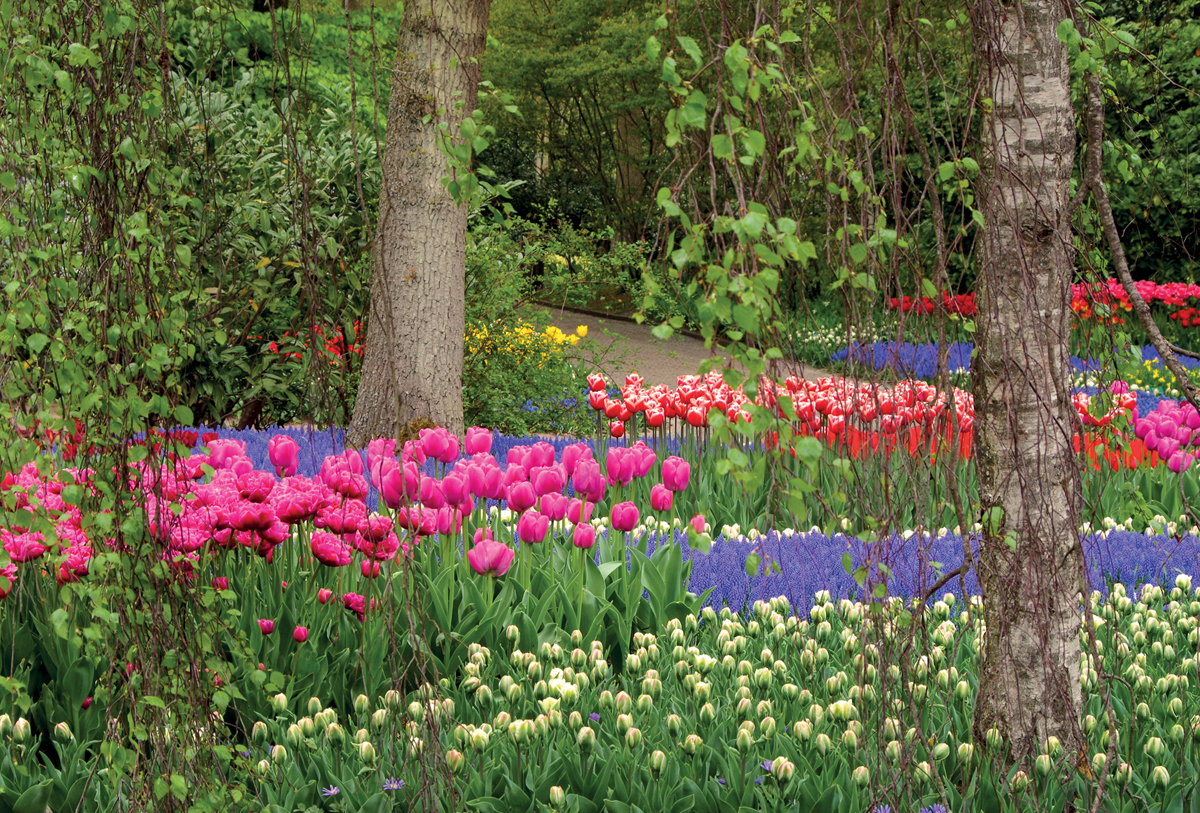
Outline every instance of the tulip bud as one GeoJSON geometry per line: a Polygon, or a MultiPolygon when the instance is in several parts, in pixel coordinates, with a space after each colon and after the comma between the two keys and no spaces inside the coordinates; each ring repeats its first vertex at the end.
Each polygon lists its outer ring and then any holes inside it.
{"type": "Polygon", "coordinates": [[[473,750],[477,753],[481,752],[488,747],[490,740],[490,736],[485,730],[477,728],[470,733],[470,744],[473,750]]]}
{"type": "Polygon", "coordinates": [[[951,750],[950,745],[944,742],[939,742],[932,748],[932,754],[935,761],[942,761],[948,757],[951,750]]]}
{"type": "Polygon", "coordinates": [[[870,782],[870,770],[865,766],[858,766],[854,771],[852,775],[852,780],[858,787],[863,788],[867,787],[870,782]]]}
{"type": "Polygon", "coordinates": [[[256,773],[260,776],[265,776],[271,771],[271,763],[264,759],[258,762],[255,767],[256,773]]]}
{"type": "Polygon", "coordinates": [[[760,727],[763,737],[769,739],[775,736],[776,730],[776,722],[774,718],[770,716],[764,716],[760,722],[760,727]]]}
{"type": "Polygon", "coordinates": [[[651,754],[650,761],[650,765],[652,773],[656,778],[661,775],[666,766],[666,754],[660,750],[656,750],[651,754]]]}
{"type": "Polygon", "coordinates": [[[703,743],[702,739],[697,734],[689,734],[681,744],[682,750],[689,756],[694,756],[702,745],[703,743]]]}
{"type": "Polygon", "coordinates": [[[1053,760],[1049,754],[1042,753],[1035,760],[1035,769],[1038,775],[1044,777],[1049,776],[1053,769],[1053,760]]]}
{"type": "Polygon", "coordinates": [[[1152,783],[1160,790],[1165,790],[1170,784],[1170,775],[1167,769],[1163,766],[1159,765],[1154,768],[1152,775],[1152,783]]]}
{"type": "Polygon", "coordinates": [[[289,745],[295,748],[299,746],[304,741],[304,735],[303,730],[300,725],[295,723],[288,726],[285,734],[285,738],[289,745]]]}
{"type": "Polygon", "coordinates": [[[358,754],[359,758],[365,765],[370,766],[374,764],[376,757],[376,753],[372,743],[369,741],[358,743],[358,754]]]}
{"type": "Polygon", "coordinates": [[[60,722],[55,727],[53,734],[55,741],[64,745],[72,741],[74,738],[70,728],[66,722],[60,722]]]}
{"type": "Polygon", "coordinates": [[[854,730],[849,728],[842,734],[842,743],[845,748],[852,751],[857,749],[858,745],[858,741],[857,736],[854,730]]]}
{"type": "Polygon", "coordinates": [[[642,733],[638,728],[632,727],[627,730],[625,734],[625,745],[631,749],[637,748],[642,743],[642,733]]]}
{"type": "Polygon", "coordinates": [[[283,745],[275,745],[271,750],[271,759],[276,764],[282,764],[288,760],[288,753],[286,749],[283,745]]]}
{"type": "Polygon", "coordinates": [[[817,735],[815,743],[822,756],[826,755],[833,746],[831,738],[823,732],[817,735]]]}
{"type": "Polygon", "coordinates": [[[932,777],[932,769],[929,762],[923,761],[915,765],[914,776],[919,783],[927,783],[932,777]]]}
{"type": "Polygon", "coordinates": [[[898,762],[902,755],[902,747],[899,741],[894,740],[889,742],[885,748],[885,752],[887,756],[892,762],[898,762]]]}
{"type": "Polygon", "coordinates": [[[999,749],[1003,742],[1003,738],[998,728],[993,727],[988,729],[985,736],[986,742],[990,750],[999,749]]]}
{"type": "Polygon", "coordinates": [[[1147,740],[1143,750],[1146,754],[1155,759],[1160,759],[1167,750],[1165,743],[1158,737],[1152,737],[1147,740]]]}
{"type": "Polygon", "coordinates": [[[1021,793],[1027,789],[1029,782],[1028,776],[1026,775],[1024,771],[1018,771],[1013,777],[1011,785],[1012,791],[1016,793],[1021,793]]]}
{"type": "Polygon", "coordinates": [[[288,699],[286,695],[282,693],[278,693],[270,699],[270,703],[274,711],[278,713],[285,711],[288,706],[288,699]]]}
{"type": "Polygon", "coordinates": [[[588,726],[584,726],[579,731],[577,735],[577,744],[581,751],[586,752],[591,750],[595,746],[596,736],[594,730],[588,726]]]}

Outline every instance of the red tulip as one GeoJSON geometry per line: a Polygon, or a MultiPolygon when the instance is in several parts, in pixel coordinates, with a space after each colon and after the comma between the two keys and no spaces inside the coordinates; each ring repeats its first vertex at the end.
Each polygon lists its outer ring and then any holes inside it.
{"type": "Polygon", "coordinates": [[[614,438],[621,438],[625,432],[625,427],[623,422],[619,421],[613,421],[609,427],[610,436],[614,438]]]}
{"type": "Polygon", "coordinates": [[[308,637],[308,629],[303,626],[296,626],[293,635],[294,640],[298,643],[303,643],[307,641],[308,637]]]}
{"type": "Polygon", "coordinates": [[[590,391],[595,392],[599,391],[602,392],[607,388],[607,384],[603,375],[596,373],[587,376],[587,381],[590,391]]]}
{"type": "Polygon", "coordinates": [[[333,591],[326,588],[320,588],[318,591],[318,601],[322,604],[326,604],[333,595],[333,591]]]}

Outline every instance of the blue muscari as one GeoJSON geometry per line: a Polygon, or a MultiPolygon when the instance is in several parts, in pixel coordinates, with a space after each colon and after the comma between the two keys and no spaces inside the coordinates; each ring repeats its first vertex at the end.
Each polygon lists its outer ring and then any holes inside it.
{"type": "MultiPolygon", "coordinates": [[[[684,534],[677,529],[674,538],[693,567],[689,589],[698,594],[714,588],[706,603],[718,610],[725,605],[738,612],[748,611],[752,602],[785,595],[794,608],[808,607],[816,591],[827,590],[835,598],[866,599],[877,580],[879,561],[889,568],[888,593],[908,597],[928,590],[943,574],[957,569],[963,561],[963,541],[957,533],[928,539],[915,534],[906,540],[897,535],[871,545],[839,533],[831,537],[819,532],[800,532],[788,537],[772,530],[753,541],[716,536],[708,554],[690,552],[684,534]],[[870,572],[864,588],[843,568],[843,554],[851,555],[852,571],[865,564],[870,572]],[[746,574],[746,558],[755,552],[768,566],[753,577],[746,574]],[[772,562],[778,565],[779,573],[768,568],[772,562]]],[[[1200,575],[1200,539],[1190,535],[1180,538],[1115,530],[1107,538],[1095,533],[1082,535],[1088,571],[1088,588],[1107,593],[1111,583],[1123,582],[1131,591],[1142,583],[1168,584],[1180,573],[1200,575]]],[[[259,470],[272,471],[266,444],[276,434],[287,434],[301,444],[298,474],[315,477],[325,456],[343,451],[343,435],[340,429],[271,428],[266,430],[200,429],[200,433],[215,430],[220,437],[245,441],[247,454],[259,470]]],[[[516,437],[493,433],[492,453],[504,467],[508,449],[545,439],[560,454],[566,446],[580,441],[571,439],[516,437]]],[[[978,594],[978,584],[973,570],[965,578],[967,595],[978,594]]],[[[940,592],[961,593],[960,580],[956,576],[940,592]]],[[[372,489],[367,503],[377,506],[377,493],[372,489]]],[[[653,552],[657,541],[652,534],[646,550],[653,552]]],[[[425,472],[432,475],[433,461],[426,461],[425,472]]],[[[585,441],[590,448],[596,449],[595,441],[585,441]]]]}

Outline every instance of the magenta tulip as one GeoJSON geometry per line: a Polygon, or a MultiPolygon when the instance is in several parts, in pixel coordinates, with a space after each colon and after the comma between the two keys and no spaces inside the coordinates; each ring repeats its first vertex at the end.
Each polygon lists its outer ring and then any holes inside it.
{"type": "Polygon", "coordinates": [[[240,500],[230,508],[228,515],[228,523],[231,528],[240,531],[257,531],[266,530],[271,527],[277,518],[273,508],[270,504],[240,500]]]}
{"type": "Polygon", "coordinates": [[[595,530],[589,523],[581,523],[576,525],[573,533],[572,540],[574,546],[581,549],[589,549],[593,547],[595,543],[595,530]]]}
{"type": "Polygon", "coordinates": [[[546,537],[550,520],[547,516],[531,509],[522,514],[518,522],[517,531],[522,542],[541,543],[546,537]]]}
{"type": "Polygon", "coordinates": [[[227,577],[215,577],[212,581],[214,589],[220,591],[229,590],[229,582],[227,577]]]}
{"type": "Polygon", "coordinates": [[[472,455],[490,452],[493,438],[491,431],[480,427],[471,427],[467,429],[464,441],[464,448],[467,455],[472,455]]]}
{"type": "Polygon", "coordinates": [[[459,505],[469,498],[469,478],[465,476],[457,468],[446,475],[441,484],[443,494],[446,502],[453,505],[459,505]]]}
{"type": "Polygon", "coordinates": [[[332,598],[333,594],[332,590],[325,588],[320,588],[318,591],[318,602],[324,605],[332,598]]]}
{"type": "Polygon", "coordinates": [[[563,449],[561,456],[561,464],[568,478],[573,474],[575,467],[580,460],[585,459],[591,459],[591,451],[583,442],[569,445],[563,449]]]}
{"type": "Polygon", "coordinates": [[[550,493],[543,496],[540,504],[541,512],[552,521],[560,521],[566,517],[570,500],[566,495],[559,493],[550,493]]]}
{"type": "Polygon", "coordinates": [[[273,437],[268,443],[268,454],[270,462],[274,466],[277,476],[282,477],[295,475],[298,468],[298,460],[300,449],[299,444],[289,436],[280,434],[273,437]]]}
{"type": "Polygon", "coordinates": [[[272,634],[275,628],[275,623],[273,620],[265,619],[259,619],[258,624],[263,635],[268,635],[272,634]]]}
{"type": "Polygon", "coordinates": [[[297,643],[305,643],[308,639],[308,629],[303,626],[296,626],[294,630],[293,637],[297,643]]]}
{"type": "Polygon", "coordinates": [[[442,507],[447,503],[440,482],[431,477],[425,477],[421,479],[419,492],[420,496],[420,502],[425,506],[432,509],[438,509],[442,507]]]}
{"type": "Polygon", "coordinates": [[[697,533],[704,533],[707,525],[706,520],[703,514],[697,514],[691,519],[690,524],[697,533]]]}
{"type": "Polygon", "coordinates": [[[389,508],[395,509],[404,503],[414,501],[417,495],[420,481],[417,465],[411,461],[384,474],[380,495],[389,508]]]}
{"type": "Polygon", "coordinates": [[[676,456],[672,456],[663,461],[663,483],[665,487],[673,492],[681,492],[687,489],[690,479],[690,464],[685,460],[676,456]]]}
{"type": "Polygon", "coordinates": [[[652,510],[662,512],[671,510],[673,502],[674,493],[664,485],[660,484],[656,484],[651,488],[650,501],[652,510]]]}
{"type": "Polygon", "coordinates": [[[566,512],[567,519],[573,524],[588,523],[591,518],[595,503],[588,501],[575,498],[569,501],[566,512]]]}
{"type": "Polygon", "coordinates": [[[515,483],[508,489],[507,496],[508,507],[515,512],[520,513],[534,506],[537,500],[536,492],[531,484],[523,481],[515,483]]]}
{"type": "Polygon", "coordinates": [[[352,549],[340,535],[324,531],[317,531],[312,534],[310,545],[314,557],[324,565],[332,567],[342,567],[348,565],[352,559],[352,549]]]}
{"type": "Polygon", "coordinates": [[[534,489],[538,497],[553,493],[561,492],[565,484],[565,479],[561,470],[556,466],[550,466],[539,469],[533,477],[534,489]]]}
{"type": "Polygon", "coordinates": [[[638,523],[640,516],[638,509],[634,503],[630,501],[626,501],[613,506],[611,514],[612,525],[614,529],[624,532],[629,532],[633,530],[638,523]]]}
{"type": "Polygon", "coordinates": [[[478,540],[472,549],[466,553],[469,563],[476,573],[493,578],[505,575],[508,571],[515,555],[515,551],[502,543],[493,540],[489,534],[478,540]]]}

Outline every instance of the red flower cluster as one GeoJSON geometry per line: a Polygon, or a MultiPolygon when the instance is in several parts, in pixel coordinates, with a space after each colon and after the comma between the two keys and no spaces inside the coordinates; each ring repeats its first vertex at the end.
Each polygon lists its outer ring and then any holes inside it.
{"type": "MultiPolygon", "coordinates": [[[[1098,283],[1077,283],[1072,286],[1071,309],[1081,321],[1098,321],[1103,324],[1121,324],[1125,321],[1117,312],[1132,310],[1132,305],[1121,283],[1113,277],[1098,283]],[[1097,305],[1107,306],[1106,312],[1101,316],[1097,311],[1097,305]]],[[[1200,285],[1185,283],[1170,283],[1160,284],[1143,280],[1135,283],[1135,287],[1147,303],[1159,302],[1167,306],[1183,307],[1190,299],[1200,299],[1200,285]]],[[[942,303],[948,312],[969,316],[976,315],[975,293],[952,296],[947,292],[942,292],[942,303]]],[[[936,303],[929,297],[905,297],[889,299],[889,306],[893,309],[922,314],[933,313],[936,303]]],[[[1169,318],[1176,320],[1186,326],[1200,326],[1200,309],[1190,307],[1169,314],[1169,318]]]]}
{"type": "MultiPolygon", "coordinates": [[[[951,296],[948,292],[942,291],[942,304],[946,312],[971,317],[976,314],[975,294],[971,293],[951,296]]],[[[893,310],[898,309],[904,312],[915,312],[921,314],[931,314],[935,310],[936,304],[932,298],[925,296],[918,298],[904,296],[900,298],[893,298],[889,299],[889,305],[893,310]]]]}
{"type": "MultiPolygon", "coordinates": [[[[311,330],[324,344],[325,351],[333,357],[340,359],[349,354],[353,354],[362,357],[363,353],[363,346],[360,336],[362,329],[361,320],[355,320],[353,327],[353,335],[348,342],[341,327],[337,327],[329,336],[325,336],[324,328],[317,324],[311,330]]],[[[267,345],[270,352],[289,356],[298,359],[304,358],[302,352],[281,350],[278,342],[272,341],[267,345]]],[[[285,331],[281,340],[288,344],[287,339],[295,335],[285,331]]],[[[306,350],[310,348],[309,339],[305,336],[302,345],[306,350]]]]}

